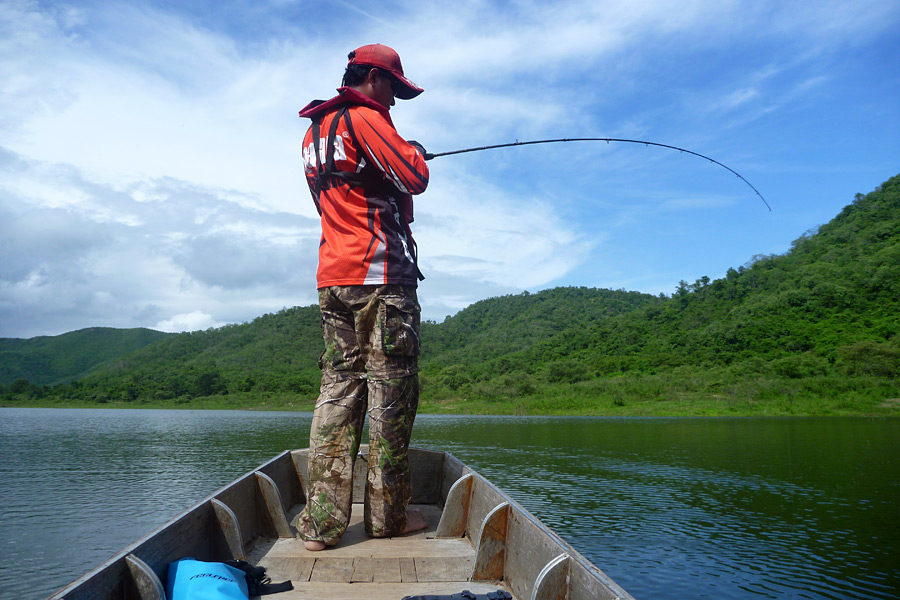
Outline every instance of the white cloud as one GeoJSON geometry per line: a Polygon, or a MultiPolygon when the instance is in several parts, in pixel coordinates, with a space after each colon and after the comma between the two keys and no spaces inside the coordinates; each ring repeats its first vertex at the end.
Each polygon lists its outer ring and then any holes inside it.
{"type": "Polygon", "coordinates": [[[554,199],[531,196],[515,196],[510,192],[476,177],[463,178],[459,173],[446,180],[437,192],[429,195],[417,204],[416,234],[422,251],[422,268],[433,268],[445,274],[502,286],[524,288],[536,286],[561,276],[583,260],[593,244],[579,236],[573,224],[561,221],[551,203],[554,199]]]}
{"type": "Polygon", "coordinates": [[[216,322],[214,318],[210,315],[201,311],[191,311],[193,312],[176,315],[170,319],[161,321],[155,325],[154,329],[165,332],[177,333],[202,330],[214,327],[219,327],[227,323],[216,322]]]}
{"type": "Polygon", "coordinates": [[[6,153],[0,156],[7,175],[0,185],[0,276],[0,336],[25,336],[45,332],[59,333],[82,327],[104,325],[122,327],[151,326],[158,322],[191,323],[175,317],[203,311],[216,323],[239,322],[288,306],[311,303],[314,296],[315,249],[318,239],[318,223],[297,215],[253,209],[233,200],[234,192],[209,189],[170,179],[136,183],[119,190],[90,180],[76,170],[55,168],[6,153]],[[73,204],[48,203],[45,198],[69,192],[84,198],[73,204]],[[39,179],[45,195],[27,195],[39,179]]]}
{"type": "Polygon", "coordinates": [[[297,202],[302,183],[297,139],[305,126],[296,116],[299,61],[295,49],[259,59],[239,56],[230,41],[217,34],[194,28],[166,13],[114,3],[100,11],[91,11],[85,26],[67,29],[49,13],[38,15],[21,10],[11,16],[10,35],[4,70],[9,73],[13,93],[4,96],[2,127],[10,132],[4,144],[18,153],[44,161],[74,165],[98,180],[114,185],[145,178],[171,177],[211,187],[243,190],[247,202],[312,215],[307,203],[297,202]],[[11,58],[38,55],[42,60],[11,58]]]}
{"type": "MultiPolygon", "coordinates": [[[[777,155],[770,137],[806,109],[813,124],[833,118],[835,111],[820,103],[848,81],[833,67],[848,51],[896,28],[900,7],[891,1],[799,3],[695,0],[661,1],[572,0],[549,3],[502,3],[474,0],[448,6],[407,0],[357,10],[351,3],[254,2],[211,11],[199,4],[112,1],[66,5],[0,0],[0,335],[32,335],[94,325],[178,327],[245,320],[285,306],[313,303],[317,223],[299,163],[299,140],[307,125],[296,112],[312,98],[329,96],[338,84],[348,50],[376,40],[398,48],[408,75],[427,89],[415,102],[399,102],[392,114],[400,132],[436,152],[524,139],[584,136],[639,137],[678,144],[716,157],[744,172],[743,165],[769,163],[770,186],[785,184],[771,172],[796,169],[794,146],[777,155]]],[[[735,189],[701,185],[712,178],[699,160],[678,161],[671,152],[579,147],[492,153],[434,160],[430,188],[417,202],[416,237],[426,278],[420,296],[427,318],[439,318],[481,298],[566,282],[572,273],[583,273],[588,285],[640,280],[638,271],[669,274],[688,266],[628,262],[636,252],[617,253],[615,273],[601,258],[644,238],[647,256],[669,254],[641,230],[662,213],[672,231],[700,213],[757,202],[735,189]]],[[[876,114],[897,113],[875,94],[869,95],[876,114]]],[[[810,141],[834,156],[825,137],[810,141]]],[[[832,171],[830,163],[810,170],[832,171]]]]}

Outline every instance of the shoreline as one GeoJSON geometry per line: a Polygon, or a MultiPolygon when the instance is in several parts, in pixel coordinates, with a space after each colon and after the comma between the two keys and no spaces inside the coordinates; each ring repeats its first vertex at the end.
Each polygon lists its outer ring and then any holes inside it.
{"type": "MultiPolygon", "coordinates": [[[[823,400],[795,405],[789,401],[762,401],[740,402],[708,399],[667,401],[663,400],[632,400],[621,405],[598,401],[594,407],[555,406],[546,400],[526,398],[517,400],[493,401],[459,399],[425,400],[420,403],[418,414],[451,415],[514,416],[621,417],[654,417],[677,418],[706,417],[848,417],[883,418],[900,417],[900,399],[892,399],[868,406],[850,406],[838,400],[823,400]]],[[[240,410],[254,412],[313,412],[315,402],[268,398],[255,402],[245,399],[229,401],[221,397],[195,398],[187,402],[73,402],[27,401],[0,402],[0,408],[114,409],[119,410],[139,409],[158,410],[240,410]]]]}

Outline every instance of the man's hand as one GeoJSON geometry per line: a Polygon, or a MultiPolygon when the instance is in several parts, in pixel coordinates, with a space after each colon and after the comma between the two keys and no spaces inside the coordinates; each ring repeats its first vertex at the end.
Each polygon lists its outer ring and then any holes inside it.
{"type": "Polygon", "coordinates": [[[409,140],[408,143],[417,149],[417,150],[424,158],[428,159],[428,154],[423,145],[418,142],[414,140],[409,140]]]}

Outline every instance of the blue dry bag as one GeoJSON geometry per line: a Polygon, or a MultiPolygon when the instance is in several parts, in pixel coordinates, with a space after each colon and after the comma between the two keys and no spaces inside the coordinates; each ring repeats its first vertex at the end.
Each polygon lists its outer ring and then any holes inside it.
{"type": "Polygon", "coordinates": [[[249,595],[244,571],[238,569],[222,563],[200,561],[190,558],[186,558],[170,563],[168,570],[166,593],[168,600],[249,600],[249,595]]]}

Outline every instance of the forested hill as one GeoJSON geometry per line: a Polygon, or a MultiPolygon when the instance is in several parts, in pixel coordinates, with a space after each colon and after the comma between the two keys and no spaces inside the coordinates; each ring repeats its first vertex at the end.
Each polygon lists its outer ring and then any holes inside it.
{"type": "Polygon", "coordinates": [[[27,339],[0,338],[0,383],[11,383],[18,379],[24,379],[38,385],[50,385],[72,381],[84,375],[99,363],[112,358],[118,357],[163,339],[170,334],[144,328],[122,329],[96,327],[71,332],[56,336],[44,336],[27,339]]]}
{"type": "MultiPolygon", "coordinates": [[[[757,256],[750,265],[728,270],[727,277],[712,281],[705,277],[691,284],[682,281],[670,301],[647,305],[632,312],[561,333],[516,357],[517,364],[544,364],[558,357],[582,361],[598,374],[684,365],[702,367],[731,364],[736,362],[784,360],[824,367],[862,347],[889,353],[898,347],[900,327],[900,175],[865,197],[860,196],[828,224],[797,239],[786,255],[757,256]]],[[[875,354],[868,356],[873,365],[877,362],[875,354]]]]}
{"type": "MultiPolygon", "coordinates": [[[[480,301],[441,323],[423,323],[422,388],[424,405],[431,410],[482,412],[566,412],[615,415],[638,403],[650,403],[630,414],[701,414],[696,406],[765,406],[767,414],[836,414],[843,410],[877,415],[900,404],[900,247],[900,175],[865,196],[860,195],[829,223],[799,237],[785,255],[757,256],[749,264],[731,269],[723,279],[682,282],[669,298],[631,292],[575,288],[562,288],[480,301]]],[[[318,384],[316,360],[322,348],[317,307],[303,307],[260,317],[251,323],[169,337],[112,362],[72,385],[49,389],[19,385],[15,393],[4,388],[5,403],[39,394],[62,401],[155,403],[168,401],[188,404],[214,396],[233,405],[313,401],[318,384]]]]}
{"type": "MultiPolygon", "coordinates": [[[[647,375],[669,372],[716,372],[715,378],[725,381],[749,377],[800,378],[863,376],[884,377],[896,384],[900,375],[900,231],[900,175],[866,196],[860,195],[831,222],[801,236],[784,256],[756,256],[750,265],[729,269],[726,277],[712,281],[705,277],[691,284],[682,281],[672,297],[664,301],[632,297],[632,310],[610,313],[606,319],[581,318],[560,308],[556,314],[564,317],[549,327],[541,327],[543,318],[519,320],[508,317],[496,335],[483,336],[488,329],[476,320],[473,327],[459,327],[457,322],[472,321],[466,311],[440,326],[438,349],[424,357],[425,373],[444,396],[485,393],[512,394],[527,392],[545,383],[566,384],[626,374],[647,375]],[[531,324],[538,326],[539,343],[525,345],[505,343],[531,324]],[[447,351],[447,341],[459,344],[455,351],[447,351]]],[[[577,298],[588,291],[559,291],[559,306],[572,306],[562,300],[567,293],[577,298]]],[[[472,307],[483,313],[496,306],[488,300],[472,307]]],[[[900,397],[896,385],[885,393],[900,397]]]]}
{"type": "Polygon", "coordinates": [[[514,352],[532,348],[555,336],[565,339],[575,330],[583,329],[608,317],[623,315],[643,306],[663,304],[664,299],[641,293],[598,289],[565,287],[546,290],[536,294],[525,293],[479,301],[439,324],[427,322],[423,324],[423,364],[450,365],[461,363],[481,363],[502,357],[514,352]]]}
{"type": "Polygon", "coordinates": [[[175,335],[138,351],[105,363],[81,381],[76,397],[95,395],[103,401],[134,400],[164,401],[177,400],[184,402],[196,397],[250,393],[262,395],[276,393],[294,394],[307,400],[315,396],[319,381],[317,362],[322,349],[320,318],[317,306],[287,308],[277,313],[264,315],[249,323],[175,335]]]}

